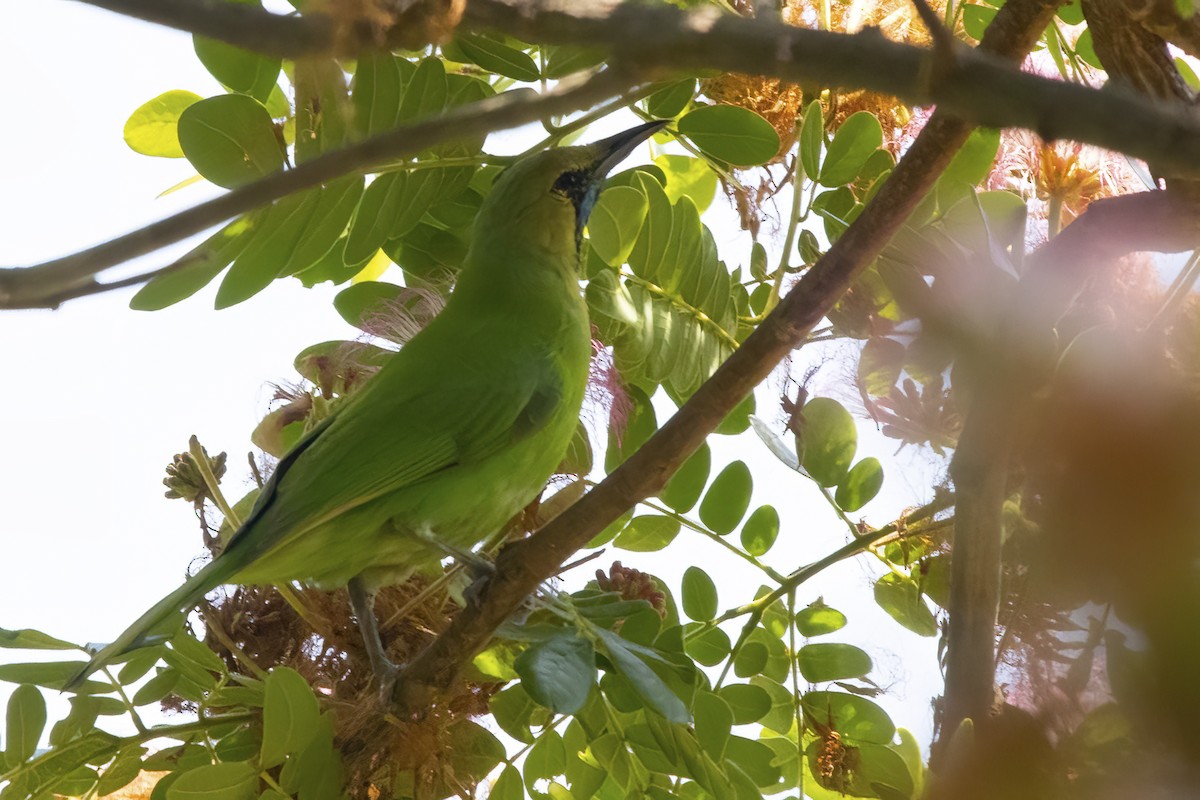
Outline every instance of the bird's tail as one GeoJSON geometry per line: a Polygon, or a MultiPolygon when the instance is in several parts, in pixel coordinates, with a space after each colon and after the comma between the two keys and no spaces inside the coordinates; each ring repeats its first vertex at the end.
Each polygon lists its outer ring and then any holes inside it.
{"type": "Polygon", "coordinates": [[[174,614],[191,608],[199,602],[204,595],[230,578],[242,565],[238,559],[218,557],[204,567],[182,585],[152,606],[113,641],[102,648],[63,687],[64,692],[78,688],[89,675],[127,653],[147,644],[147,636],[158,626],[174,614]]]}

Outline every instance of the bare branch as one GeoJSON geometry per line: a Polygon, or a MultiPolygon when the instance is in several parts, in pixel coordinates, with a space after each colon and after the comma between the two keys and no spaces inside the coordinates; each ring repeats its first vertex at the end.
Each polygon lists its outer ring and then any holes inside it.
{"type": "Polygon", "coordinates": [[[269,12],[257,4],[243,4],[221,0],[83,0],[86,4],[152,23],[207,37],[263,54],[284,57],[293,57],[330,53],[333,46],[333,22],[326,14],[282,15],[269,12]]]}
{"type": "Polygon", "coordinates": [[[272,202],[294,192],[312,188],[337,177],[417,153],[434,145],[508,128],[588,107],[604,99],[623,94],[635,81],[634,74],[612,66],[586,80],[561,83],[557,89],[532,99],[520,93],[505,93],[450,110],[443,115],[394,129],[343,149],[329,152],[287,171],[277,173],[138,230],[72,255],[31,267],[0,269],[0,309],[54,307],[65,299],[130,284],[131,279],[110,285],[97,283],[94,276],[114,266],[182,240],[236,216],[272,202]]]}
{"type": "MultiPolygon", "coordinates": [[[[730,411],[766,377],[777,363],[802,341],[856,278],[876,257],[938,178],[969,134],[971,125],[937,111],[879,192],[839,240],[705,384],[642,447],[584,497],[528,539],[509,545],[500,553],[495,574],[482,588],[477,603],[460,613],[445,632],[409,665],[398,682],[398,702],[409,710],[426,707],[431,697],[454,681],[465,663],[484,646],[498,626],[565,560],[626,509],[657,491],[730,411]]],[[[1057,7],[1056,0],[1010,0],[1001,9],[983,45],[1016,61],[1030,50],[1057,7]]]]}

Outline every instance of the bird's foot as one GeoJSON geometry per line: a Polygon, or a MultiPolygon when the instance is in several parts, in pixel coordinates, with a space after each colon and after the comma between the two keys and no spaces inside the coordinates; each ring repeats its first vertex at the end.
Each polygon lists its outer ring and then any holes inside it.
{"type": "Polygon", "coordinates": [[[478,609],[482,607],[484,590],[488,582],[495,573],[495,569],[489,564],[490,570],[481,574],[476,574],[474,579],[463,591],[462,597],[469,607],[473,609],[478,609]]]}

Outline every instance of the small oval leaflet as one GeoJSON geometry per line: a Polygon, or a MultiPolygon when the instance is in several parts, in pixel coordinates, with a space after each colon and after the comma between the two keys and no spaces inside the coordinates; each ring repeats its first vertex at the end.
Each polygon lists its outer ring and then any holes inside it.
{"type": "Polygon", "coordinates": [[[678,125],[679,131],[690,139],[703,151],[714,158],[738,167],[748,167],[764,164],[777,154],[780,144],[779,137],[772,125],[757,113],[741,107],[728,105],[713,105],[696,108],[680,118],[678,125]]]}
{"type": "Polygon", "coordinates": [[[265,679],[265,697],[263,711],[263,730],[260,760],[264,767],[273,766],[282,762],[286,756],[302,751],[313,738],[320,715],[318,703],[308,682],[297,671],[284,667],[275,667],[265,679]]]}
{"type": "Polygon", "coordinates": [[[812,637],[823,635],[834,632],[844,627],[847,623],[847,618],[843,613],[819,600],[797,612],[795,622],[797,629],[803,636],[812,637]]]}
{"type": "Polygon", "coordinates": [[[184,110],[202,98],[195,93],[183,90],[171,90],[160,95],[143,104],[131,114],[124,127],[124,140],[131,149],[143,155],[170,158],[183,158],[184,154],[178,139],[178,121],[184,110]]]}
{"type": "Polygon", "coordinates": [[[716,615],[718,606],[718,596],[716,587],[710,576],[702,569],[696,566],[691,566],[685,570],[682,580],[682,607],[687,616],[698,621],[706,621],[711,619],[716,615]]]}
{"type": "Polygon", "coordinates": [[[583,707],[596,680],[595,651],[590,641],[571,631],[565,635],[557,636],[527,649],[517,658],[514,665],[528,694],[539,703],[558,713],[573,714],[583,707]]]}
{"type": "Polygon", "coordinates": [[[224,188],[233,188],[281,169],[284,162],[284,154],[269,113],[261,103],[247,95],[229,94],[200,100],[186,108],[179,117],[178,130],[179,143],[184,154],[200,174],[213,183],[224,188]]]}
{"type": "Polygon", "coordinates": [[[862,677],[872,669],[872,660],[866,652],[853,645],[841,643],[815,643],[803,646],[797,654],[797,663],[804,678],[811,683],[816,683],[862,677]]]}
{"type": "Polygon", "coordinates": [[[805,469],[811,477],[823,486],[830,487],[840,483],[849,470],[857,445],[857,429],[852,416],[840,403],[830,398],[819,397],[810,401],[803,409],[805,425],[805,447],[802,462],[805,469]]]}
{"type": "Polygon", "coordinates": [[[740,522],[749,506],[753,485],[752,477],[748,466],[739,460],[730,463],[716,477],[706,493],[700,507],[700,517],[703,523],[716,533],[723,535],[732,532],[740,522]]]}
{"type": "Polygon", "coordinates": [[[776,509],[770,505],[763,505],[754,510],[747,520],[741,532],[741,542],[744,549],[751,555],[757,557],[765,555],[775,543],[779,532],[780,524],[780,518],[776,509]]]}

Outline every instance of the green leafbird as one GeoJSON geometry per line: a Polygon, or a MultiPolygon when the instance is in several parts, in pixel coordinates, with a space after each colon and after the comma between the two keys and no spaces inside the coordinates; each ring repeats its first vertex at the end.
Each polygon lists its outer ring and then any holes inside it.
{"type": "Polygon", "coordinates": [[[608,171],[666,123],[654,121],[588,146],[551,149],[517,162],[499,177],[475,220],[471,246],[452,295],[444,310],[390,360],[361,391],[301,440],[280,462],[252,509],[223,552],[179,588],[154,605],[115,640],[102,648],[65,688],[77,686],[89,674],[146,642],[155,628],[223,583],[276,584],[297,580],[328,587],[346,585],[377,676],[386,688],[397,670],[383,654],[372,610],[371,592],[447,555],[472,549],[536,496],[564,455],[575,430],[588,374],[591,352],[588,313],[580,292],[578,267],[582,230],[608,171]]]}

